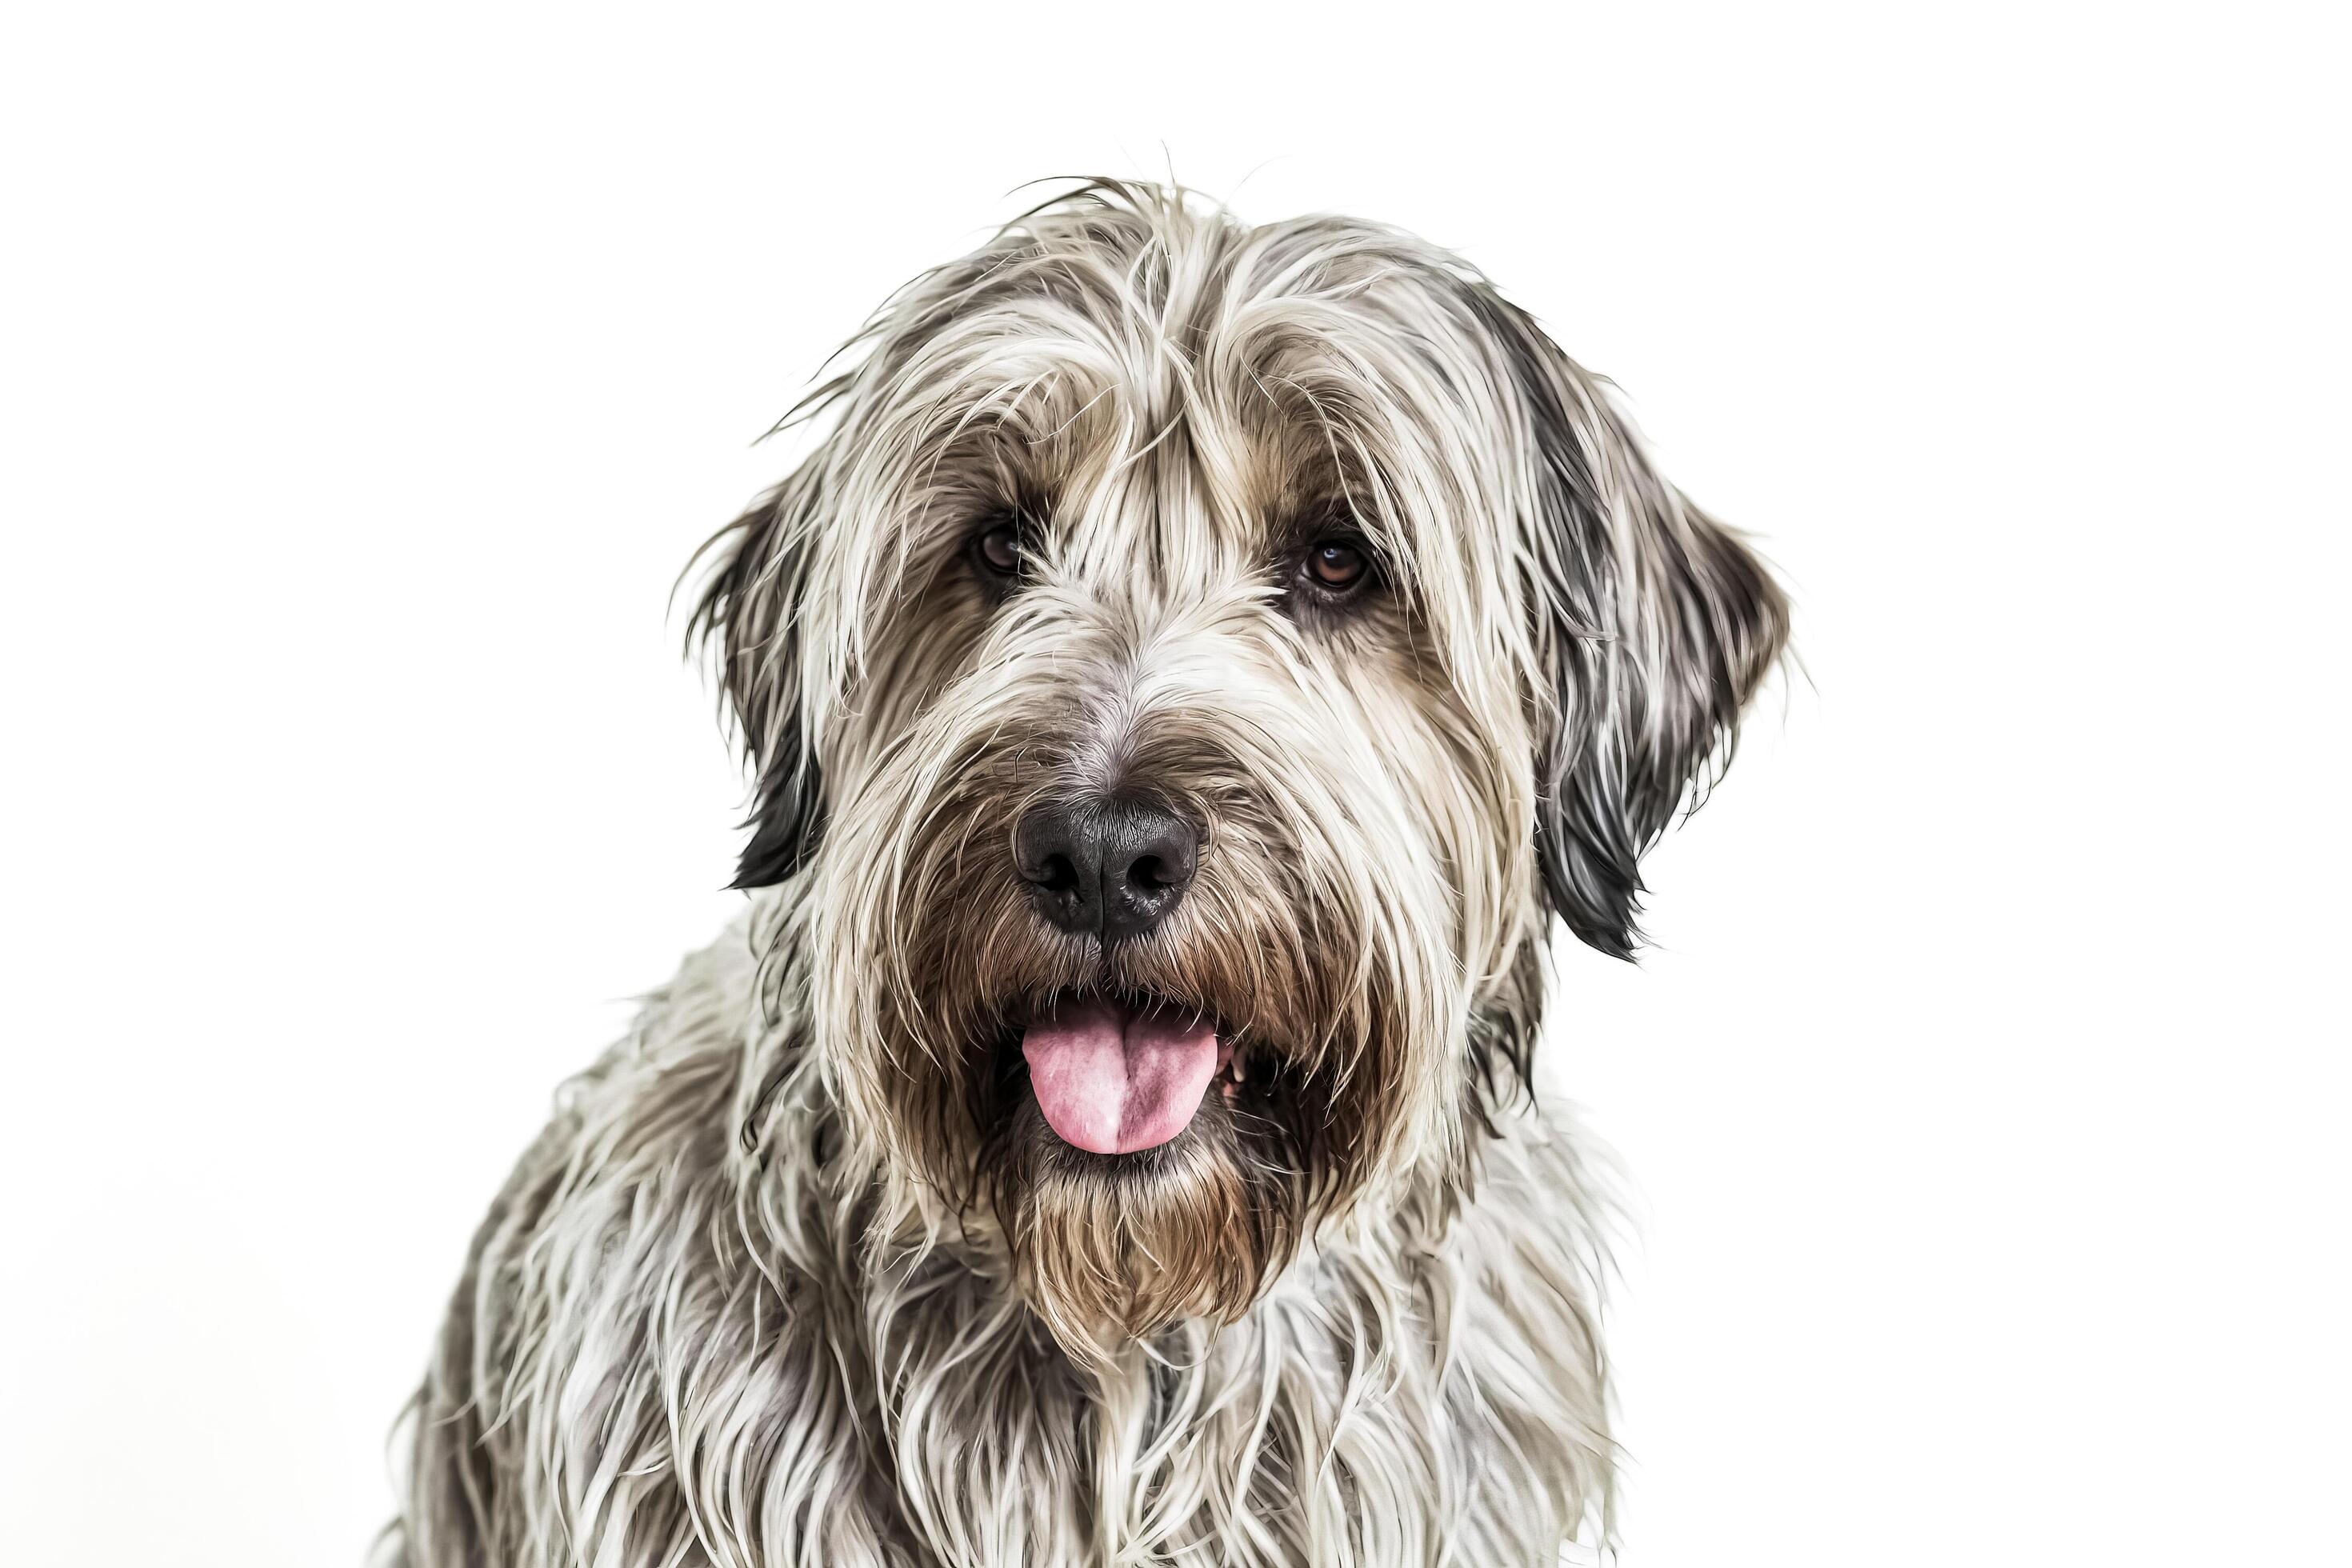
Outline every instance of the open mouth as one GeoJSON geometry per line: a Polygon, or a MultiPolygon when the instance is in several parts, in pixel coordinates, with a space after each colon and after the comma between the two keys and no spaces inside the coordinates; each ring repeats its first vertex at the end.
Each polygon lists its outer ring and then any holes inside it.
{"type": "Polygon", "coordinates": [[[1232,1066],[1233,1047],[1214,1019],[1180,1004],[1090,992],[1058,995],[1041,1009],[1023,1032],[1020,1044],[1034,1099],[1055,1135],[1074,1148],[1099,1154],[1129,1154],[1166,1144],[1187,1130],[1215,1080],[1232,1066]]]}

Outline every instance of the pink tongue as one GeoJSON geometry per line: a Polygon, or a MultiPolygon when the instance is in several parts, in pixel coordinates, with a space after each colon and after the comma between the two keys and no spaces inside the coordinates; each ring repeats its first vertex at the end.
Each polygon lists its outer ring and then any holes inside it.
{"type": "Polygon", "coordinates": [[[1100,999],[1070,1000],[1027,1029],[1022,1042],[1034,1095],[1050,1126],[1067,1143],[1096,1153],[1125,1153],[1155,1147],[1174,1138],[1190,1123],[1218,1066],[1218,1038],[1213,1026],[1182,1013],[1134,1016],[1100,999]]]}

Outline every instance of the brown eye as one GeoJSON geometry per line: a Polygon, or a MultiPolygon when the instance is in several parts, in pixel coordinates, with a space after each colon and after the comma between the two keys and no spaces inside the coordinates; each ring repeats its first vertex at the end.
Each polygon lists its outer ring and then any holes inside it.
{"type": "Polygon", "coordinates": [[[1346,540],[1328,539],[1310,546],[1306,562],[1307,571],[1320,586],[1333,592],[1345,592],[1356,586],[1367,574],[1369,563],[1362,547],[1346,540]]]}
{"type": "Polygon", "coordinates": [[[975,544],[975,551],[982,566],[1002,578],[1017,575],[1023,562],[1023,541],[1018,525],[1011,520],[997,522],[978,535],[975,544]]]}

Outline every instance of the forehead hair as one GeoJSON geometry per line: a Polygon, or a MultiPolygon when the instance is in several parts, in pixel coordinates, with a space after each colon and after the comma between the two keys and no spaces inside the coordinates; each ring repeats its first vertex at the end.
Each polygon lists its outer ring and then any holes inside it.
{"type": "Polygon", "coordinates": [[[857,360],[806,405],[838,421],[817,476],[837,510],[834,561],[813,561],[859,614],[844,643],[854,653],[890,584],[976,518],[1009,509],[1032,514],[1066,545],[1088,532],[1118,534],[1109,547],[1179,568],[1211,548],[1235,556],[1305,520],[1337,518],[1370,540],[1443,651],[1517,663],[1531,655],[1515,614],[1532,438],[1482,279],[1461,261],[1395,228],[1349,218],[1316,216],[1251,227],[1180,191],[1094,181],[1013,222],[976,252],[921,275],[885,303],[850,350],[857,360]]]}

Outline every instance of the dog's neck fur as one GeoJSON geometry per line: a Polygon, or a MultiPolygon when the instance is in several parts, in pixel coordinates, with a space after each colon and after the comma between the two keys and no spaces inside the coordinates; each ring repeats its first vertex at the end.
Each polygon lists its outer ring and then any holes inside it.
{"type": "Polygon", "coordinates": [[[754,952],[740,924],[651,1001],[632,1036],[573,1084],[481,1232],[420,1409],[413,1495],[399,1548],[406,1563],[1048,1564],[1170,1563],[1386,1565],[1546,1562],[1580,1524],[1605,1528],[1611,1469],[1596,1314],[1601,1267],[1587,1185],[1565,1133],[1529,1106],[1491,1111],[1470,1142],[1472,1171],[1423,1173],[1316,1235],[1237,1324],[1181,1323],[1087,1367],[1065,1353],[1021,1299],[983,1215],[896,1205],[842,1121],[809,1041],[791,942],[754,952]]]}

